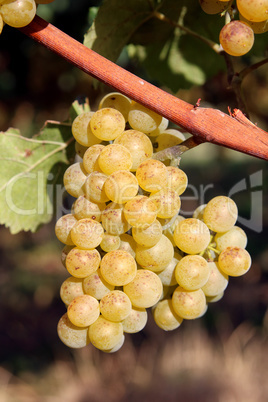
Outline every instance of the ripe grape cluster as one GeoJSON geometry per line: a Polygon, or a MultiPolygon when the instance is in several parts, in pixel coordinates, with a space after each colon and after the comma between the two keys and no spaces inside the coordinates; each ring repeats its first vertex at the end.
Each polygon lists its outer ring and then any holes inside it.
{"type": "Polygon", "coordinates": [[[254,44],[255,34],[260,34],[268,31],[268,0],[236,0],[236,10],[235,8],[234,1],[224,0],[219,1],[217,0],[199,0],[202,10],[208,14],[220,14],[228,12],[233,17],[237,11],[239,19],[235,19],[233,18],[224,25],[220,32],[219,38],[221,46],[225,52],[233,56],[241,56],[249,52],[253,45],[254,44]]]}
{"type": "Polygon", "coordinates": [[[206,311],[208,303],[220,300],[227,286],[229,276],[240,276],[247,272],[251,264],[251,258],[246,250],[247,238],[245,232],[235,225],[238,214],[236,203],[226,196],[218,196],[196,209],[192,217],[187,219],[180,215],[181,195],[187,187],[187,175],[179,167],[170,165],[154,158],[153,149],[159,151],[182,142],[184,137],[179,130],[168,129],[169,121],[119,93],[111,93],[102,98],[97,112],[84,112],[76,117],[71,127],[76,143],[76,152],[80,159],[66,169],[64,176],[64,184],[68,193],[75,198],[70,213],[59,218],[55,228],[56,236],[65,246],[62,253],[62,262],[70,275],[61,286],[60,295],[68,311],[59,319],[58,334],[63,343],[72,348],[79,348],[91,343],[97,348],[106,352],[115,352],[124,344],[125,334],[141,331],[146,324],[150,307],[156,324],[166,331],[177,329],[184,319],[195,319],[202,316],[206,311]]]}
{"type": "Polygon", "coordinates": [[[55,0],[0,0],[0,32],[1,34],[4,24],[17,28],[23,27],[29,24],[33,19],[36,13],[36,9],[39,4],[47,4],[52,2],[55,0]]]}

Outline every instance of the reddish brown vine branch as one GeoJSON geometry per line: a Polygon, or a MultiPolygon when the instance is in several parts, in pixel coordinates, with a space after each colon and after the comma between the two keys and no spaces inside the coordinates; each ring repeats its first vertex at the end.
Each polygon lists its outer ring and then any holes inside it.
{"type": "Polygon", "coordinates": [[[37,16],[28,26],[20,29],[22,32],[76,66],[85,72],[133,99],[160,114],[181,127],[198,138],[199,142],[209,142],[217,144],[248,154],[264,159],[268,160],[268,134],[251,123],[245,124],[245,119],[236,119],[237,113],[230,116],[218,110],[208,108],[196,107],[173,96],[134,75],[94,52],[83,45],[44,20],[37,16]]]}

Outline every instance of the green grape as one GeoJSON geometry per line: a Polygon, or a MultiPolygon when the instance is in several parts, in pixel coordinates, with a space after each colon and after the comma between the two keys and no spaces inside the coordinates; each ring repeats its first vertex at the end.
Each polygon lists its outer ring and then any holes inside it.
{"type": "Polygon", "coordinates": [[[80,296],[84,294],[83,285],[83,280],[79,278],[77,278],[71,276],[71,277],[67,278],[62,284],[60,290],[60,297],[63,302],[65,305],[69,305],[74,298],[78,296],[80,296]]]}
{"type": "Polygon", "coordinates": [[[122,323],[118,322],[112,322],[108,320],[101,316],[89,327],[89,337],[92,344],[97,348],[105,351],[110,350],[115,347],[118,343],[122,341],[123,333],[123,328],[122,323]]]}
{"type": "Polygon", "coordinates": [[[247,20],[242,14],[239,14],[239,19],[243,22],[244,22],[250,26],[255,34],[260,34],[264,33],[268,31],[268,19],[261,21],[258,22],[252,21],[247,20]]]}
{"type": "Polygon", "coordinates": [[[103,317],[111,321],[115,322],[119,322],[125,319],[130,314],[132,305],[129,298],[123,291],[117,290],[113,290],[105,295],[100,302],[100,311],[103,317]]]}
{"type": "Polygon", "coordinates": [[[245,23],[237,20],[233,20],[222,28],[220,32],[219,40],[222,47],[224,51],[230,55],[235,56],[241,56],[249,52],[252,47],[254,43],[254,33],[251,27],[245,23]]]}
{"type": "Polygon", "coordinates": [[[235,203],[231,198],[224,196],[217,196],[210,200],[206,206],[203,212],[203,220],[208,227],[210,229],[215,232],[225,232],[231,229],[235,224],[237,220],[238,215],[238,211],[237,207],[235,203]]]}
{"type": "Polygon", "coordinates": [[[101,99],[98,109],[107,108],[113,108],[121,112],[125,119],[125,121],[127,121],[128,115],[130,108],[131,104],[131,100],[129,98],[122,94],[117,92],[113,92],[106,95],[101,99]]]}
{"type": "Polygon", "coordinates": [[[75,118],[72,124],[72,132],[73,136],[77,142],[81,145],[85,147],[90,147],[96,144],[99,144],[102,140],[96,137],[93,133],[90,127],[89,123],[94,113],[94,112],[89,111],[91,112],[86,112],[82,113],[75,118]]]}
{"type": "Polygon", "coordinates": [[[150,192],[156,192],[168,186],[168,175],[166,166],[160,161],[153,159],[148,159],[140,164],[136,172],[136,176],[140,186],[144,190],[150,192]]]}
{"type": "Polygon", "coordinates": [[[195,319],[202,315],[206,307],[206,298],[204,293],[202,289],[192,290],[187,290],[179,286],[175,290],[172,297],[172,305],[177,315],[185,319],[195,319]]]}
{"type": "Polygon", "coordinates": [[[161,223],[157,220],[155,220],[151,225],[145,228],[135,227],[132,228],[132,235],[135,241],[140,245],[146,247],[151,247],[155,245],[161,239],[162,233],[162,228],[161,223]]]}
{"type": "Polygon", "coordinates": [[[188,178],[184,171],[176,167],[171,166],[167,166],[168,180],[168,188],[175,190],[178,194],[179,195],[180,195],[186,190],[188,183],[188,178]]]}
{"type": "Polygon", "coordinates": [[[61,341],[67,346],[71,348],[82,348],[89,344],[90,342],[88,334],[88,328],[86,328],[78,327],[72,324],[68,317],[67,313],[65,313],[61,318],[58,323],[57,330],[58,335],[61,341]]]}
{"type": "Polygon", "coordinates": [[[174,330],[180,326],[183,320],[183,318],[177,315],[173,307],[171,299],[165,299],[163,300],[158,302],[153,311],[153,315],[155,323],[162,329],[166,331],[169,331],[174,330]]]}
{"type": "Polygon", "coordinates": [[[76,224],[72,227],[71,232],[71,238],[73,242],[78,248],[85,249],[93,249],[97,247],[101,242],[103,237],[104,231],[102,225],[98,222],[88,218],[82,219],[76,222],[76,224]]]}
{"type": "Polygon", "coordinates": [[[78,296],[72,300],[68,307],[67,311],[68,317],[72,324],[79,327],[87,327],[96,321],[100,314],[99,302],[93,297],[89,295],[83,294],[85,295],[78,296]]]}
{"type": "Polygon", "coordinates": [[[143,133],[139,131],[135,130],[125,130],[123,134],[118,137],[114,140],[114,144],[118,144],[122,145],[128,149],[131,154],[132,158],[132,164],[131,171],[136,171],[139,165],[146,160],[152,157],[153,151],[153,147],[151,142],[149,138],[143,133]]]}
{"type": "Polygon", "coordinates": [[[221,13],[229,7],[231,3],[231,1],[227,0],[218,1],[216,0],[199,0],[200,5],[203,11],[207,14],[211,14],[211,15],[215,14],[219,14],[221,13]]]}
{"type": "Polygon", "coordinates": [[[99,203],[97,204],[90,201],[84,196],[81,196],[77,198],[77,199],[73,204],[72,208],[72,212],[73,214],[77,220],[88,218],[95,220],[99,222],[101,221],[101,215],[103,210],[105,209],[106,205],[105,203],[99,203]]]}
{"type": "Polygon", "coordinates": [[[100,269],[98,269],[98,270],[83,280],[83,288],[85,293],[90,295],[99,300],[112,290],[114,290],[114,286],[110,284],[106,281],[105,280],[101,274],[100,269]]]}
{"type": "Polygon", "coordinates": [[[151,137],[155,137],[159,135],[167,129],[169,122],[169,120],[163,117],[160,123],[156,129],[151,132],[147,133],[147,136],[151,137]]]}
{"type": "Polygon", "coordinates": [[[101,220],[102,220],[102,224],[105,230],[109,233],[115,235],[121,235],[129,230],[131,226],[129,224],[127,221],[123,212],[124,208],[124,206],[125,205],[112,202],[105,206],[107,207],[103,210],[101,220]]]}
{"type": "Polygon", "coordinates": [[[82,163],[77,162],[71,165],[67,168],[64,174],[63,179],[64,186],[67,192],[71,195],[76,198],[82,195],[84,195],[84,191],[83,187],[87,178],[87,173],[84,168],[82,163]]]}
{"type": "Polygon", "coordinates": [[[123,289],[130,299],[133,306],[140,308],[147,308],[151,307],[159,301],[162,294],[163,288],[160,278],[153,272],[149,270],[141,269],[137,271],[136,275],[132,281],[125,285],[123,289]]]}
{"type": "Polygon", "coordinates": [[[112,251],[118,249],[120,245],[120,237],[117,235],[113,235],[106,232],[107,233],[104,233],[102,240],[100,244],[101,249],[106,252],[112,251]]]}
{"type": "Polygon", "coordinates": [[[136,102],[132,102],[128,116],[128,121],[132,129],[140,131],[147,134],[147,133],[151,133],[152,131],[156,130],[161,123],[163,117],[147,108],[136,102]]]}
{"type": "Polygon", "coordinates": [[[0,7],[0,13],[5,23],[13,27],[18,28],[23,27],[27,25],[32,21],[35,16],[36,12],[36,4],[34,0],[6,0],[0,7]]]}
{"type": "Polygon", "coordinates": [[[87,173],[90,173],[98,171],[98,172],[102,172],[98,162],[98,159],[101,152],[105,147],[105,146],[100,144],[96,144],[88,148],[84,154],[83,159],[83,164],[84,168],[87,173]]]}
{"type": "Polygon", "coordinates": [[[196,290],[200,288],[205,285],[209,278],[210,274],[210,269],[208,264],[206,260],[202,256],[196,255],[187,255],[180,260],[177,265],[175,271],[175,277],[178,284],[182,287],[187,290],[196,290]]]}
{"type": "Polygon", "coordinates": [[[137,179],[134,174],[126,170],[118,170],[110,175],[105,182],[104,187],[105,192],[108,198],[112,201],[116,203],[123,204],[130,200],[137,195],[139,189],[139,185],[137,179]]]}
{"type": "Polygon", "coordinates": [[[71,230],[77,222],[76,218],[71,214],[67,214],[58,219],[56,223],[55,228],[55,233],[58,240],[67,245],[74,245],[74,243],[71,237],[71,230]]]}
{"type": "Polygon", "coordinates": [[[80,144],[76,141],[75,142],[75,151],[77,155],[81,158],[83,158],[84,155],[88,148],[89,147],[84,146],[80,144]]]}
{"type": "Polygon", "coordinates": [[[108,201],[109,201],[109,199],[106,194],[104,188],[104,184],[107,178],[107,177],[104,173],[98,172],[96,171],[89,174],[84,184],[84,189],[86,198],[90,200],[91,202],[99,204],[100,203],[104,203],[108,201]]]}
{"type": "Polygon", "coordinates": [[[136,333],[142,330],[145,326],[147,322],[148,318],[148,314],[145,308],[142,308],[132,307],[130,312],[128,316],[123,320],[122,321],[123,329],[125,333],[136,333]]]}
{"type": "Polygon", "coordinates": [[[247,238],[246,234],[241,228],[237,226],[233,226],[231,229],[226,232],[222,233],[217,233],[214,238],[214,240],[216,243],[217,250],[221,252],[222,251],[228,247],[234,246],[235,247],[246,248],[247,242],[247,238]]]}
{"type": "Polygon", "coordinates": [[[162,219],[171,218],[176,215],[177,215],[180,209],[181,203],[181,202],[180,198],[178,194],[175,190],[167,188],[165,188],[155,193],[151,194],[149,198],[156,204],[157,208],[157,217],[162,219]]]}
{"type": "Polygon", "coordinates": [[[157,214],[157,207],[155,203],[146,196],[138,195],[133,198],[125,204],[124,209],[124,215],[128,223],[132,226],[144,229],[149,226],[155,221],[157,214]]]}
{"type": "Polygon", "coordinates": [[[248,252],[244,249],[237,247],[228,247],[220,253],[218,261],[219,267],[225,274],[232,276],[239,276],[243,275],[250,269],[251,263],[251,258],[248,252]]]}
{"type": "Polygon", "coordinates": [[[127,252],[123,250],[116,250],[106,253],[102,259],[100,266],[100,270],[103,277],[106,281],[112,285],[117,286],[122,286],[127,284],[132,281],[135,277],[137,270],[137,265],[135,260],[133,256],[127,252]]]}
{"type": "Polygon", "coordinates": [[[268,18],[268,5],[267,0],[237,0],[237,6],[239,11],[244,17],[250,21],[258,22],[267,20],[268,18]]]}
{"type": "Polygon", "coordinates": [[[159,278],[160,278],[163,285],[164,286],[172,287],[178,284],[175,275],[175,270],[178,263],[181,259],[183,257],[179,254],[175,252],[174,255],[174,256],[171,261],[165,269],[159,273],[158,274],[159,278]]]}
{"type": "Polygon", "coordinates": [[[98,138],[105,141],[109,141],[113,140],[123,133],[125,129],[125,121],[124,116],[120,112],[115,109],[111,108],[104,108],[95,112],[91,118],[89,123],[93,134],[98,138]]]}
{"type": "Polygon", "coordinates": [[[214,297],[218,295],[223,293],[228,285],[229,279],[228,275],[223,272],[219,267],[219,266],[218,262],[208,262],[209,270],[210,268],[210,273],[209,278],[205,285],[202,288],[202,289],[204,293],[207,297],[214,297]]]}
{"type": "Polygon", "coordinates": [[[121,250],[123,250],[127,252],[133,256],[135,259],[136,253],[136,243],[132,236],[128,234],[124,233],[120,235],[120,245],[118,249],[121,250]]]}
{"type": "Polygon", "coordinates": [[[174,256],[174,248],[172,244],[168,238],[163,234],[160,239],[154,246],[150,247],[145,247],[138,244],[136,250],[136,260],[139,265],[144,268],[155,272],[159,272],[166,268],[172,260],[174,256]]]}
{"type": "Polygon", "coordinates": [[[188,254],[198,254],[206,249],[210,242],[210,233],[208,228],[205,223],[197,219],[192,218],[188,218],[178,222],[175,228],[174,233],[174,239],[175,243],[179,249],[188,254]]]}
{"type": "Polygon", "coordinates": [[[98,163],[102,171],[107,175],[109,175],[119,170],[130,170],[132,166],[132,158],[131,154],[127,148],[122,145],[118,144],[109,144],[102,150],[98,158],[98,163]]]}
{"type": "Polygon", "coordinates": [[[98,268],[100,264],[101,258],[99,253],[96,249],[90,250],[86,250],[75,247],[68,254],[66,258],[66,268],[70,274],[76,278],[84,278],[95,272],[98,268]]]}
{"type": "Polygon", "coordinates": [[[155,152],[158,152],[171,147],[178,145],[186,139],[184,135],[178,130],[174,129],[167,129],[161,133],[155,140],[154,145],[155,152]]]}

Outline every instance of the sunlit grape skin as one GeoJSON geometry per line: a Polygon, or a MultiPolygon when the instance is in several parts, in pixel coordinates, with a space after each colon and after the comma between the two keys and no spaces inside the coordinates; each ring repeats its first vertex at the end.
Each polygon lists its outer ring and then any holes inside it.
{"type": "Polygon", "coordinates": [[[221,29],[219,39],[221,45],[225,52],[233,56],[241,56],[249,52],[252,47],[254,43],[254,33],[252,29],[248,25],[241,21],[235,20],[227,24],[221,29]]]}
{"type": "Polygon", "coordinates": [[[8,0],[3,4],[2,4],[0,9],[2,17],[5,23],[13,27],[18,28],[23,27],[29,24],[33,19],[35,15],[36,11],[36,5],[34,0],[17,0],[16,2],[12,0],[8,0]]]}
{"type": "Polygon", "coordinates": [[[67,346],[71,348],[82,348],[89,344],[90,342],[88,335],[88,328],[78,327],[72,324],[68,317],[67,313],[65,313],[61,318],[58,323],[57,329],[58,335],[61,341],[67,346]]]}
{"type": "Polygon", "coordinates": [[[244,17],[250,21],[258,22],[263,21],[268,19],[268,4],[267,0],[237,0],[237,6],[239,11],[244,17]]]}
{"type": "Polygon", "coordinates": [[[219,266],[222,271],[228,275],[233,276],[239,276],[243,275],[250,269],[251,263],[251,258],[248,252],[244,249],[237,247],[228,247],[222,251],[219,257],[218,262],[219,266]]]}
{"type": "Polygon", "coordinates": [[[117,345],[122,338],[123,334],[123,327],[121,322],[112,322],[108,320],[101,316],[89,327],[89,336],[90,340],[95,347],[101,350],[107,350],[111,349],[117,345]]]}
{"type": "Polygon", "coordinates": [[[211,199],[206,206],[203,211],[203,220],[210,229],[215,232],[225,232],[231,229],[235,224],[237,220],[238,216],[238,209],[235,203],[231,198],[224,196],[218,196],[211,199]]]}
{"type": "Polygon", "coordinates": [[[188,218],[179,222],[175,228],[174,233],[174,240],[178,248],[188,254],[197,254],[205,250],[208,245],[210,241],[210,233],[208,228],[205,223],[197,219],[192,218],[188,218]]]}

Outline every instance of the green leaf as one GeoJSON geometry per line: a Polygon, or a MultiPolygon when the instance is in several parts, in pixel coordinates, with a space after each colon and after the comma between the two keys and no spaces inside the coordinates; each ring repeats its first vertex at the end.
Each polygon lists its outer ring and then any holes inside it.
{"type": "Polygon", "coordinates": [[[12,128],[5,132],[0,132],[0,158],[1,162],[0,179],[0,223],[10,228],[12,235],[21,231],[36,231],[38,226],[51,220],[53,213],[53,188],[61,169],[54,166],[60,162],[64,164],[68,164],[68,146],[73,140],[71,133],[71,127],[69,123],[47,122],[40,134],[32,138],[23,137],[18,130],[12,128]]]}

